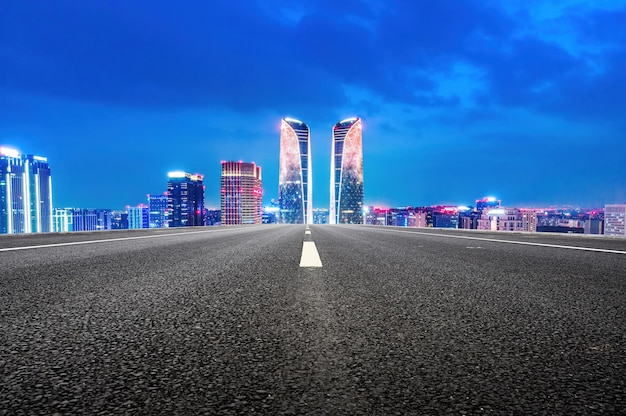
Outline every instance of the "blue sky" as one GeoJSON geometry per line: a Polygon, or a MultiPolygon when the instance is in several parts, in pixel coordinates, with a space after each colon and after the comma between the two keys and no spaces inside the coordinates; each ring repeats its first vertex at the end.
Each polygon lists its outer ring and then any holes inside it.
{"type": "Polygon", "coordinates": [[[331,128],[336,121],[356,115],[364,119],[365,204],[392,206],[470,203],[486,195],[496,195],[507,206],[570,204],[589,207],[626,201],[626,0],[596,1],[345,0],[129,1],[0,1],[0,144],[47,157],[53,170],[54,204],[58,207],[120,208],[144,202],[145,194],[164,192],[169,169],[205,174],[207,207],[219,207],[220,160],[254,161],[263,168],[265,203],[277,196],[280,118],[288,116],[305,121],[311,127],[315,207],[328,206],[331,128]]]}

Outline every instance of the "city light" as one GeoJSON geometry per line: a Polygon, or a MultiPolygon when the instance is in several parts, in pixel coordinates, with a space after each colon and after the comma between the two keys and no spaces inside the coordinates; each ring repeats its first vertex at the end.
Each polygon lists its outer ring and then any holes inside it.
{"type": "Polygon", "coordinates": [[[185,178],[187,174],[183,171],[173,171],[168,173],[168,178],[185,178]]]}
{"type": "Polygon", "coordinates": [[[19,152],[15,149],[4,147],[0,147],[0,155],[11,157],[19,157],[19,152]]]}

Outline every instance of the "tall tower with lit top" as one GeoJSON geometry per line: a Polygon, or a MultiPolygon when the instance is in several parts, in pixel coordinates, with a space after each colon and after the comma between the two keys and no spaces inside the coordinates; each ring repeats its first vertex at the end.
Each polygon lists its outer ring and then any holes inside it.
{"type": "Polygon", "coordinates": [[[330,187],[330,199],[329,224],[363,224],[363,159],[362,136],[362,122],[359,117],[344,119],[333,126],[332,141],[330,187]]]}
{"type": "Polygon", "coordinates": [[[20,155],[18,151],[4,147],[0,147],[0,234],[10,234],[40,232],[53,232],[52,202],[52,181],[47,158],[33,155],[20,155]]]}
{"type": "Polygon", "coordinates": [[[204,226],[204,193],[203,176],[199,174],[193,174],[181,171],[168,172],[167,199],[168,227],[197,226],[204,226]]]}
{"type": "Polygon", "coordinates": [[[309,128],[304,122],[290,118],[281,119],[279,182],[279,206],[280,222],[294,224],[313,224],[311,155],[310,134],[309,128]]]}

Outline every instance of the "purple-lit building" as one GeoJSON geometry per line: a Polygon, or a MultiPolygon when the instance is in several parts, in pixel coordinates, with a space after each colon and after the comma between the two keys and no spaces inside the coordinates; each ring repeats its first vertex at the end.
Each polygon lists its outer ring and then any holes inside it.
{"type": "Polygon", "coordinates": [[[363,160],[362,137],[362,122],[360,118],[349,118],[339,122],[333,127],[332,142],[331,165],[329,224],[363,224],[363,160]]]}
{"type": "Polygon", "coordinates": [[[279,202],[279,219],[280,223],[299,224],[313,224],[311,151],[309,127],[301,121],[289,118],[281,119],[279,182],[278,196],[279,202]]]}
{"type": "Polygon", "coordinates": [[[221,221],[222,225],[256,224],[261,224],[263,211],[262,202],[262,184],[261,167],[254,163],[234,162],[235,161],[227,162],[222,162],[221,185],[221,221]]]}

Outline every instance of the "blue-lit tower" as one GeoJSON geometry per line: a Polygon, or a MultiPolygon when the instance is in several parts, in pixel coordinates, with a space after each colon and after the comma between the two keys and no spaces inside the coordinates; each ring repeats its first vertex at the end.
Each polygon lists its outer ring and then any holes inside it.
{"type": "Polygon", "coordinates": [[[204,193],[203,176],[198,174],[194,174],[178,171],[168,172],[168,185],[167,189],[168,207],[168,227],[196,226],[203,226],[205,213],[204,206],[204,193]]]}
{"type": "Polygon", "coordinates": [[[52,200],[52,187],[50,169],[46,158],[32,155],[21,155],[14,149],[0,147],[0,234],[10,234],[53,231],[52,200]]]}

